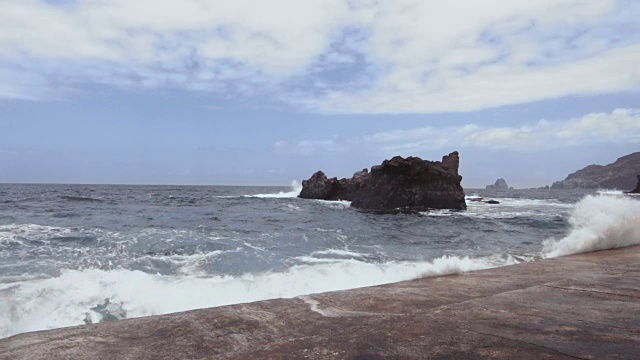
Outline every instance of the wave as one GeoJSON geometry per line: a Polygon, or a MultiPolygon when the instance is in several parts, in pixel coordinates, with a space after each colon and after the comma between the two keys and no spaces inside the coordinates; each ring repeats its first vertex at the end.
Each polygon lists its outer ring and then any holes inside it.
{"type": "Polygon", "coordinates": [[[561,217],[574,208],[574,204],[559,201],[552,199],[501,198],[485,198],[485,200],[496,200],[500,204],[488,204],[478,201],[470,201],[470,199],[483,199],[474,195],[466,196],[468,209],[466,211],[462,211],[442,209],[443,210],[434,209],[420,213],[421,215],[429,217],[450,217],[452,216],[485,219],[497,219],[532,218],[541,218],[545,219],[561,217]]]}
{"type": "Polygon", "coordinates": [[[53,278],[28,280],[0,286],[0,337],[7,337],[18,333],[69,326],[115,318],[148,316],[195,309],[277,298],[288,298],[308,294],[384,284],[428,276],[444,275],[505,265],[515,262],[511,258],[498,260],[449,257],[442,257],[429,262],[390,262],[378,264],[365,262],[354,259],[343,259],[328,263],[309,264],[293,266],[286,272],[207,277],[197,276],[166,276],[133,270],[100,270],[96,269],[76,270],[63,270],[59,276],[53,278]]]}
{"type": "Polygon", "coordinates": [[[83,196],[61,196],[61,198],[68,201],[85,202],[103,202],[104,200],[96,198],[87,197],[83,196]]]}
{"type": "Polygon", "coordinates": [[[24,245],[24,242],[28,240],[40,240],[40,241],[49,239],[53,237],[66,237],[75,233],[78,229],[50,226],[46,226],[34,224],[9,224],[5,225],[0,225],[0,244],[10,244],[15,243],[24,245]]]}
{"type": "Polygon", "coordinates": [[[600,195],[611,196],[624,196],[624,192],[622,190],[610,189],[601,189],[596,192],[600,195]]]}
{"type": "Polygon", "coordinates": [[[602,194],[600,195],[589,195],[576,204],[569,219],[571,230],[567,236],[559,240],[549,239],[544,242],[543,253],[544,257],[549,258],[579,253],[616,248],[634,245],[640,245],[640,201],[623,197],[613,197],[602,194]]]}
{"type": "Polygon", "coordinates": [[[287,192],[282,191],[277,193],[258,194],[250,195],[246,195],[243,197],[266,198],[296,198],[300,193],[302,189],[302,185],[301,185],[294,179],[291,184],[292,190],[287,192]]]}
{"type": "Polygon", "coordinates": [[[317,202],[321,204],[330,208],[337,209],[343,209],[350,208],[351,206],[351,201],[339,200],[314,200],[317,202]]]}

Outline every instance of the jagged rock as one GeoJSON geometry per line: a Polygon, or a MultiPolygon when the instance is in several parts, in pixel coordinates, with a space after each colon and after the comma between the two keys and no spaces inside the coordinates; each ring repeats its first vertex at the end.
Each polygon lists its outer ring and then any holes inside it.
{"type": "Polygon", "coordinates": [[[632,190],[627,193],[640,194],[640,175],[637,175],[637,181],[638,181],[636,186],[635,189],[632,190]]]}
{"type": "Polygon", "coordinates": [[[576,189],[580,188],[589,189],[621,189],[619,190],[632,189],[635,185],[636,177],[640,172],[640,152],[636,152],[619,158],[613,163],[605,166],[601,165],[590,165],[567,176],[565,180],[552,183],[551,189],[576,189]]]}
{"type": "Polygon", "coordinates": [[[299,197],[311,199],[334,200],[340,199],[343,188],[341,183],[335,177],[330,179],[321,171],[314,173],[310,179],[302,182],[303,187],[299,197]]]}
{"type": "Polygon", "coordinates": [[[487,189],[501,190],[505,190],[509,189],[509,187],[504,179],[501,178],[496,180],[495,184],[491,185],[487,185],[486,188],[487,189]]]}
{"type": "Polygon", "coordinates": [[[397,156],[371,168],[371,173],[366,169],[354,174],[351,179],[345,179],[327,178],[325,174],[320,171],[316,173],[308,180],[302,181],[303,189],[298,197],[310,199],[341,200],[352,201],[352,206],[360,209],[376,211],[399,210],[423,210],[432,208],[441,209],[466,209],[464,191],[460,184],[462,177],[458,174],[459,158],[457,151],[443,157],[442,162],[423,160],[417,157],[411,157],[405,158],[397,156]]]}

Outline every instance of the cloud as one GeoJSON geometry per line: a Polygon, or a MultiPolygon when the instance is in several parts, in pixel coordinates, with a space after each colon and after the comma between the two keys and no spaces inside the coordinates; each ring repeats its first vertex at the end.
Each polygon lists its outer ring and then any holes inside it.
{"type": "Polygon", "coordinates": [[[381,151],[386,154],[413,154],[424,151],[435,150],[449,150],[461,148],[476,148],[505,149],[519,151],[540,150],[601,143],[640,143],[640,109],[616,109],[609,113],[592,113],[576,118],[560,121],[541,120],[535,123],[516,126],[490,127],[473,124],[451,127],[426,127],[404,130],[392,130],[339,141],[335,138],[328,140],[305,140],[300,142],[282,141],[276,143],[276,148],[285,148],[291,152],[309,154],[327,151],[335,151],[347,152],[357,150],[369,152],[381,151]]]}
{"type": "Polygon", "coordinates": [[[342,152],[348,150],[348,145],[341,143],[336,137],[325,140],[316,140],[308,139],[300,141],[291,141],[283,140],[277,141],[274,145],[276,152],[282,154],[287,154],[292,153],[305,155],[309,155],[319,152],[317,151],[328,152],[342,152]]]}
{"type": "Polygon", "coordinates": [[[570,95],[600,94],[635,89],[640,85],[640,69],[637,65],[640,51],[639,37],[627,33],[638,30],[639,6],[628,2],[601,1],[597,2],[576,1],[534,2],[493,1],[473,2],[456,0],[435,6],[431,3],[403,0],[392,3],[382,2],[381,16],[374,19],[371,24],[375,35],[371,40],[370,54],[380,63],[387,63],[387,69],[371,86],[356,92],[337,90],[327,94],[325,98],[310,100],[309,107],[319,107],[328,112],[385,113],[412,113],[468,111],[570,95]]]}
{"type": "MultiPolygon", "coordinates": [[[[312,2],[281,0],[262,2],[242,0],[232,2],[189,0],[174,2],[107,0],[58,4],[32,0],[8,0],[0,3],[0,70],[18,66],[42,79],[61,78],[72,84],[97,83],[119,86],[160,87],[181,87],[193,90],[247,94],[270,87],[288,77],[303,71],[310,61],[321,54],[344,19],[340,14],[348,14],[346,2],[339,0],[312,2]]],[[[36,84],[28,79],[21,79],[27,84],[13,88],[29,89],[36,84]]],[[[43,91],[35,91],[18,97],[42,97],[43,91]]],[[[9,89],[3,92],[5,97],[11,95],[9,89]]]]}
{"type": "Polygon", "coordinates": [[[48,98],[60,88],[72,88],[90,84],[148,88],[166,87],[209,92],[222,96],[263,96],[290,103],[312,112],[372,113],[413,113],[467,111],[572,95],[611,93],[636,89],[640,86],[640,68],[637,61],[640,48],[640,4],[627,0],[566,0],[530,2],[506,0],[429,2],[416,0],[332,0],[320,1],[284,0],[262,1],[185,0],[177,2],[110,0],[74,1],[7,0],[0,3],[0,98],[48,98]]]}

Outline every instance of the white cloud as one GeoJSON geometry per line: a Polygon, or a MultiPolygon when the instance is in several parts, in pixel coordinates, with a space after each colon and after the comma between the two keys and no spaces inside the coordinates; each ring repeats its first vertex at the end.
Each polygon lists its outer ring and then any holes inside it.
{"type": "Polygon", "coordinates": [[[466,111],[570,95],[608,93],[637,89],[640,85],[640,5],[630,1],[602,0],[511,1],[505,0],[432,2],[415,0],[329,0],[323,1],[283,0],[261,1],[186,0],[175,2],[148,0],[102,0],[66,2],[63,7],[37,0],[5,0],[0,3],[0,75],[9,82],[0,86],[0,98],[42,98],[53,92],[53,84],[71,87],[87,83],[148,87],[174,87],[244,96],[257,94],[291,102],[315,112],[391,113],[466,111]],[[7,76],[18,68],[30,76],[7,76]],[[344,36],[348,31],[360,33],[357,37],[344,36]]]}
{"type": "MultiPolygon", "coordinates": [[[[346,21],[342,15],[348,16],[347,3],[341,0],[315,1],[277,0],[266,2],[240,0],[232,2],[219,0],[210,1],[188,0],[174,2],[147,0],[98,0],[87,2],[77,2],[64,6],[51,5],[37,0],[7,0],[0,3],[0,70],[18,64],[45,79],[62,75],[74,83],[98,83],[122,86],[134,85],[146,87],[177,86],[195,90],[228,92],[251,93],[253,88],[260,86],[268,87],[304,70],[309,63],[326,49],[335,31],[346,21]]],[[[35,83],[24,80],[26,85],[11,88],[31,88],[35,83]]],[[[45,91],[35,91],[25,97],[38,97],[45,91]]]]}
{"type": "Polygon", "coordinates": [[[577,118],[561,121],[549,121],[543,119],[535,123],[518,126],[490,127],[473,124],[451,127],[424,127],[415,129],[386,131],[357,138],[345,139],[339,142],[336,138],[329,140],[305,140],[300,142],[282,141],[276,143],[276,148],[307,154],[329,151],[351,151],[357,149],[364,151],[381,151],[387,155],[404,154],[414,154],[422,151],[435,150],[451,150],[465,147],[474,148],[506,149],[520,151],[541,150],[580,145],[613,142],[617,144],[626,143],[640,143],[640,109],[616,109],[609,113],[593,113],[577,118]]]}
{"type": "Polygon", "coordinates": [[[342,143],[335,138],[322,140],[307,139],[300,141],[292,141],[282,140],[278,141],[273,145],[277,153],[292,153],[305,155],[309,155],[319,152],[317,151],[327,152],[341,152],[348,149],[348,145],[342,143]]]}
{"type": "Polygon", "coordinates": [[[388,64],[388,71],[371,86],[355,93],[338,90],[328,94],[326,98],[311,102],[309,107],[320,107],[329,112],[367,112],[404,113],[468,111],[577,94],[595,94],[629,90],[640,87],[640,43],[637,37],[624,44],[612,45],[612,39],[621,36],[618,32],[630,23],[637,22],[640,12],[637,6],[629,5],[630,9],[616,8],[614,1],[584,1],[574,0],[547,2],[517,2],[500,0],[477,2],[457,0],[434,6],[431,2],[404,1],[382,2],[381,15],[372,21],[373,34],[370,51],[376,61],[388,64]]]}

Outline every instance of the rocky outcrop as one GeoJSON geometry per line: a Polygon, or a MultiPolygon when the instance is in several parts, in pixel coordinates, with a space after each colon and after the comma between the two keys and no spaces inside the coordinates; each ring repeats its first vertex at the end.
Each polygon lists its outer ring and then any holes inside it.
{"type": "Polygon", "coordinates": [[[496,180],[495,184],[486,186],[486,189],[501,190],[507,190],[510,188],[509,187],[505,180],[501,178],[496,180]]]}
{"type": "Polygon", "coordinates": [[[637,183],[636,187],[632,190],[627,193],[637,194],[640,194],[640,175],[637,175],[637,183]]]}
{"type": "Polygon", "coordinates": [[[565,180],[556,182],[550,187],[553,189],[614,189],[625,190],[632,189],[635,185],[636,181],[636,177],[640,172],[640,152],[636,152],[622,157],[618,159],[613,163],[605,166],[601,165],[590,165],[567,176],[565,180]]]}
{"type": "Polygon", "coordinates": [[[338,180],[337,177],[329,178],[321,171],[316,172],[310,179],[302,182],[303,187],[299,196],[299,198],[329,200],[351,200],[356,192],[363,187],[365,182],[369,175],[368,169],[364,169],[355,173],[351,179],[342,179],[338,180]]]}
{"type": "Polygon", "coordinates": [[[453,209],[459,210],[466,209],[464,191],[460,184],[462,177],[458,174],[459,156],[457,151],[443,157],[441,162],[423,160],[417,157],[404,158],[399,156],[386,160],[380,165],[372,167],[370,172],[366,169],[356,173],[349,179],[328,178],[322,171],[316,172],[309,180],[302,181],[303,189],[298,197],[308,199],[341,200],[352,201],[352,206],[359,209],[377,211],[400,210],[453,209]]]}

